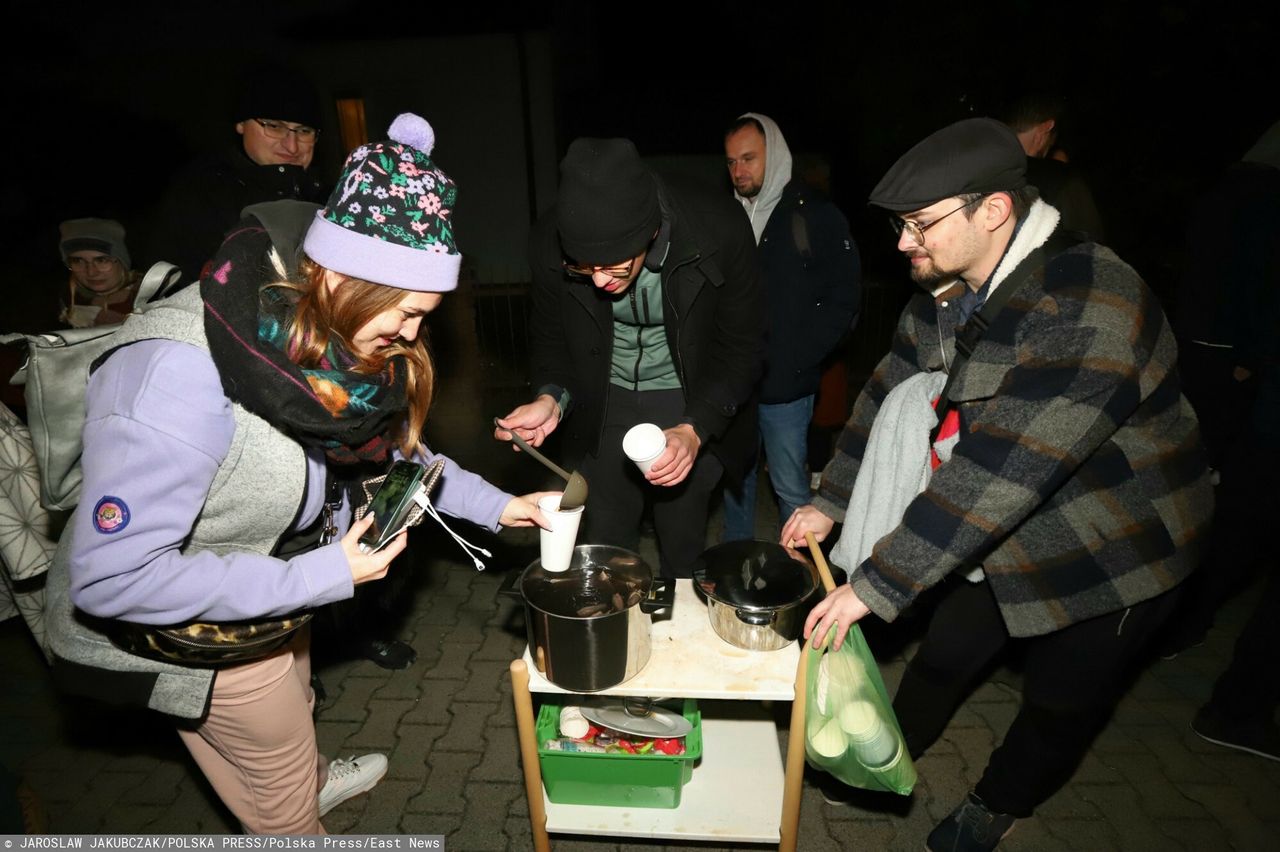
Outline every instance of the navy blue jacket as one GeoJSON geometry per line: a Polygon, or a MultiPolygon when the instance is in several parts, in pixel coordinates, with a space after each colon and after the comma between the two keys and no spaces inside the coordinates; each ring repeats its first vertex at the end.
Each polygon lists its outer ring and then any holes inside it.
{"type": "Polygon", "coordinates": [[[764,288],[769,334],[760,401],[767,404],[785,403],[815,393],[821,378],[822,363],[856,322],[861,298],[861,274],[859,254],[849,232],[848,222],[838,208],[799,180],[789,181],[763,232],[758,252],[764,288]]]}

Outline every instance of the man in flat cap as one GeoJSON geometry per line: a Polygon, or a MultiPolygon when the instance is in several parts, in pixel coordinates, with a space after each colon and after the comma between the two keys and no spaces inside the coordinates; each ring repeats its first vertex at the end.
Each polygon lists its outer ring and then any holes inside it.
{"type": "Polygon", "coordinates": [[[904,674],[894,704],[910,753],[916,758],[940,736],[957,706],[999,653],[1016,644],[1026,653],[1021,707],[973,791],[928,837],[929,849],[992,850],[1017,819],[1028,816],[1066,782],[1121,696],[1129,670],[1174,605],[1178,586],[1191,572],[1211,514],[1213,499],[1196,419],[1178,384],[1173,335],[1159,304],[1137,274],[1108,249],[1093,243],[1064,244],[1057,238],[1059,214],[1026,187],[1024,153],[1011,130],[992,119],[968,119],[930,135],[896,162],[872,193],[870,203],[888,210],[913,278],[921,287],[902,314],[892,347],[860,395],[813,504],[796,511],[783,529],[783,542],[797,545],[808,530],[820,539],[844,522],[832,559],[850,570],[851,581],[813,608],[805,632],[820,642],[835,621],[838,644],[850,625],[871,611],[888,622],[930,590],[937,601],[927,636],[904,674]],[[901,509],[873,530],[864,522],[881,504],[901,497],[901,509]],[[914,476],[914,487],[893,490],[882,477],[896,465],[914,476]],[[882,475],[869,513],[860,470],[882,475]],[[909,449],[898,459],[883,450],[889,412],[894,412],[893,445],[909,449]],[[937,396],[941,427],[929,405],[937,396]]]}
{"type": "Polygon", "coordinates": [[[757,444],[753,391],[762,371],[765,326],[752,228],[740,206],[727,197],[662,179],[645,165],[629,139],[575,139],[562,162],[558,202],[533,228],[529,257],[533,273],[531,331],[533,401],[502,417],[494,436],[505,441],[511,428],[536,447],[555,431],[561,433],[564,455],[587,479],[590,491],[578,541],[638,549],[640,525],[646,502],[651,503],[663,576],[689,577],[696,557],[705,549],[709,501],[723,475],[737,481],[751,464],[757,444]],[[665,436],[666,447],[645,474],[623,454],[623,437],[632,426],[647,422],[660,426],[665,436]]]}

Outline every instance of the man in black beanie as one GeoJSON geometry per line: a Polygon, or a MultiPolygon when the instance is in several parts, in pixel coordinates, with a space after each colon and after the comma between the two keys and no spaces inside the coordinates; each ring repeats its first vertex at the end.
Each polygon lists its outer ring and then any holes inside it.
{"type": "Polygon", "coordinates": [[[739,480],[754,456],[757,439],[752,396],[762,368],[765,332],[753,234],[742,208],[720,195],[669,182],[646,168],[630,140],[582,138],[572,143],[562,163],[558,202],[534,227],[529,251],[533,275],[531,332],[533,400],[502,418],[494,437],[508,441],[511,428],[536,447],[558,430],[566,455],[591,485],[579,541],[637,549],[645,500],[651,501],[663,576],[688,577],[705,544],[710,499],[723,475],[739,480]],[[623,437],[632,426],[648,422],[661,426],[667,445],[645,474],[623,453],[623,437]]]}
{"type": "Polygon", "coordinates": [[[1026,188],[1025,154],[1011,129],[989,118],[960,121],[929,136],[902,156],[873,190],[870,202],[887,211],[919,291],[904,309],[892,347],[860,394],[812,505],[798,509],[783,529],[783,543],[800,544],[808,531],[821,540],[842,520],[845,524],[831,560],[849,570],[851,580],[813,607],[805,632],[818,645],[834,624],[837,649],[850,626],[871,612],[889,622],[926,594],[935,606],[927,634],[903,675],[893,704],[908,750],[916,759],[943,734],[954,710],[999,657],[1013,646],[1024,652],[1020,709],[969,795],[928,836],[930,850],[988,850],[1067,782],[1113,710],[1196,561],[1212,511],[1212,493],[1196,418],[1179,385],[1173,334],[1156,298],[1130,267],[1104,246],[1062,239],[1059,212],[1026,188]],[[871,529],[862,522],[901,493],[901,508],[871,529]],[[888,419],[915,401],[923,416],[888,419]],[[892,488],[896,468],[914,487],[892,488]],[[917,426],[883,437],[887,423],[917,426]],[[901,455],[880,451],[886,445],[911,449],[901,455]],[[873,475],[877,485],[868,500],[865,485],[873,475]]]}
{"type": "Polygon", "coordinates": [[[239,223],[243,207],[260,202],[290,199],[324,203],[326,191],[309,171],[322,120],[319,98],[311,81],[294,69],[273,63],[254,67],[245,75],[229,122],[237,137],[222,154],[197,160],[178,173],[170,183],[160,203],[147,253],[149,261],[165,260],[180,266],[185,284],[199,280],[207,261],[215,254],[227,230],[239,223]]]}

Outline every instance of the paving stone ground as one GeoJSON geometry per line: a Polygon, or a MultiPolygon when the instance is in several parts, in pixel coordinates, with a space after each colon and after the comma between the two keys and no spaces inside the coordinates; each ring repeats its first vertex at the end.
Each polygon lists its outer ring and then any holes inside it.
{"type": "MultiPolygon", "coordinates": [[[[517,531],[495,537],[475,536],[495,551],[491,570],[478,574],[444,535],[416,541],[411,556],[395,568],[412,573],[401,599],[401,616],[385,628],[414,645],[420,658],[407,670],[392,673],[362,659],[323,658],[316,666],[330,695],[318,715],[318,742],[329,756],[384,750],[390,757],[389,775],[373,792],[338,806],[324,821],[331,833],[441,833],[453,852],[528,851],[531,841],[518,757],[507,665],[524,647],[522,617],[515,603],[496,594],[505,572],[527,563],[536,550],[536,537],[517,531]]],[[[1274,850],[1280,847],[1280,764],[1212,745],[1194,736],[1187,725],[1226,662],[1257,589],[1227,604],[1206,643],[1170,661],[1152,661],[1136,681],[1070,782],[1031,819],[1020,821],[1002,847],[1010,852],[1056,850],[1274,850]]],[[[42,657],[17,618],[0,625],[0,765],[22,777],[44,804],[52,833],[152,833],[233,832],[236,826],[189,759],[168,723],[157,716],[68,699],[54,691],[42,657]]],[[[976,781],[1016,707],[1020,677],[1015,667],[1000,668],[959,710],[942,739],[918,764],[920,779],[911,797],[860,795],[847,807],[826,804],[813,778],[807,778],[802,802],[800,848],[804,851],[921,849],[926,835],[976,781]]],[[[507,409],[500,393],[474,393],[456,381],[438,402],[433,422],[446,435],[474,434],[476,441],[437,441],[464,464],[506,484],[525,478],[531,491],[540,484],[531,462],[493,451],[487,432],[474,426],[507,409]]],[[[555,836],[555,849],[583,852],[721,848],[713,845],[555,836]]],[[[886,684],[892,691],[915,641],[904,628],[881,659],[886,684]]],[[[646,534],[641,554],[655,560],[651,535],[646,534]]],[[[765,513],[759,521],[762,532],[777,520],[765,513]]]]}
{"type": "MultiPolygon", "coordinates": [[[[343,804],[325,819],[332,833],[444,833],[451,849],[467,852],[531,849],[506,666],[524,647],[515,603],[495,598],[500,572],[477,573],[452,558],[435,558],[418,565],[407,615],[397,632],[419,647],[419,663],[395,673],[363,660],[333,660],[318,666],[330,698],[319,712],[317,730],[322,750],[334,756],[380,750],[390,755],[389,777],[370,794],[343,804]],[[452,601],[457,624],[472,640],[459,643],[436,623],[444,600],[452,601]]],[[[1031,819],[1021,821],[1002,847],[1009,850],[1273,850],[1280,847],[1280,764],[1207,744],[1186,727],[1225,660],[1253,596],[1253,590],[1228,605],[1206,644],[1170,661],[1153,661],[1137,680],[1069,784],[1031,819]]],[[[19,621],[0,624],[0,762],[23,777],[48,810],[50,831],[62,833],[230,832],[237,828],[185,754],[171,728],[159,717],[69,699],[53,691],[42,659],[19,621]]],[[[801,849],[920,849],[929,830],[975,782],[1018,701],[1018,672],[1004,667],[970,697],[938,744],[917,763],[920,779],[911,798],[862,795],[853,806],[827,805],[812,777],[807,780],[802,806],[801,849]]],[[[555,849],[574,850],[711,849],[715,846],[556,836],[555,849]]],[[[900,675],[910,642],[881,665],[891,691],[900,675]]]]}

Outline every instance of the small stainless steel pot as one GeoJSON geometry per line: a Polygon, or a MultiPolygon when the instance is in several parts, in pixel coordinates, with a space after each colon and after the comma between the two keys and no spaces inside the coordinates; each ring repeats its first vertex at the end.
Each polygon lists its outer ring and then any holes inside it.
{"type": "Polygon", "coordinates": [[[730,644],[743,649],[768,651],[784,648],[800,636],[805,618],[816,599],[820,584],[816,568],[801,552],[771,542],[746,540],[729,542],[710,548],[698,557],[693,569],[694,583],[707,597],[710,623],[717,635],[730,644]]]}
{"type": "Polygon", "coordinates": [[[649,566],[634,552],[607,545],[577,545],[566,572],[546,572],[537,559],[521,572],[511,572],[499,593],[524,600],[529,652],[537,669],[551,683],[573,692],[592,692],[610,688],[635,676],[649,660],[651,649],[651,614],[671,608],[674,600],[674,581],[655,579],[649,566]]]}

